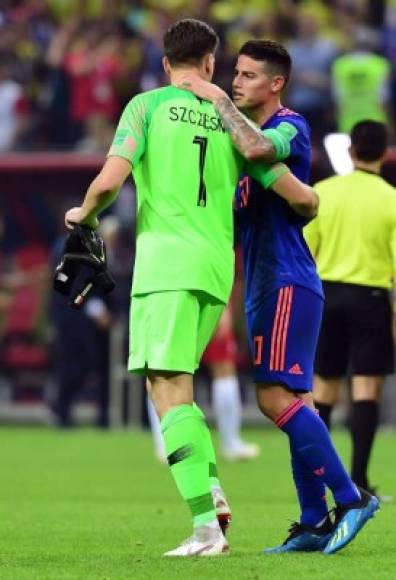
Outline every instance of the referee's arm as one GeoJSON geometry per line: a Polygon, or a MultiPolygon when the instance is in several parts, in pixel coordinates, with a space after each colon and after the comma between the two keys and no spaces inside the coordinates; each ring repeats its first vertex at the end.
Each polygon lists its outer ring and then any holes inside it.
{"type": "Polygon", "coordinates": [[[394,341],[396,344],[396,225],[392,231],[390,241],[390,247],[392,256],[393,270],[393,326],[392,324],[393,336],[394,341]]]}

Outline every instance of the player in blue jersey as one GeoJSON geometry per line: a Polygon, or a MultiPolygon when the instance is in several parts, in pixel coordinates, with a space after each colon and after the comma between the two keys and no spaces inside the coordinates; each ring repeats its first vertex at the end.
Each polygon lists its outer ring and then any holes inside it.
{"type": "MultiPolygon", "coordinates": [[[[377,499],[355,486],[342,464],[332,443],[326,427],[315,411],[312,395],[313,364],[323,308],[323,293],[314,262],[302,235],[302,229],[316,214],[318,202],[315,193],[307,189],[303,197],[292,192],[283,198],[270,190],[264,190],[254,178],[254,168],[250,167],[248,173],[241,178],[236,197],[236,206],[242,239],[246,285],[245,304],[252,350],[258,403],[261,411],[289,436],[293,476],[301,509],[300,521],[293,524],[283,545],[265,551],[271,553],[321,550],[328,554],[336,552],[349,543],[378,508],[377,499]],[[326,485],[332,492],[336,503],[334,523],[329,517],[325,496],[326,485]]],[[[189,77],[184,78],[183,85],[202,98],[212,101],[237,148],[246,156],[243,143],[249,143],[250,159],[271,163],[281,159],[301,181],[308,182],[311,155],[309,129],[303,117],[281,105],[280,95],[290,75],[291,58],[280,44],[270,41],[249,41],[241,49],[237,60],[233,85],[234,104],[218,86],[189,77]]]]}

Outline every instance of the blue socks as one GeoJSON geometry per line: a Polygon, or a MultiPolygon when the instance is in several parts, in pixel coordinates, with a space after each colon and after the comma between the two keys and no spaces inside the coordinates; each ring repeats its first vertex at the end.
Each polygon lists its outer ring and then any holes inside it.
{"type": "MultiPolygon", "coordinates": [[[[352,481],[341,462],[331,440],[328,430],[322,420],[316,415],[315,411],[307,407],[301,399],[297,399],[283,411],[276,421],[276,425],[288,435],[292,452],[292,457],[297,458],[297,478],[296,482],[299,498],[301,493],[305,499],[309,483],[303,476],[302,465],[298,466],[300,460],[310,472],[310,477],[316,476],[321,485],[325,484],[332,491],[336,504],[347,504],[356,502],[360,500],[360,495],[355,485],[352,481]],[[299,484],[303,480],[303,487],[299,484]]],[[[318,486],[316,493],[320,492],[318,486]]]]}
{"type": "Polygon", "coordinates": [[[292,442],[290,442],[291,461],[293,476],[301,511],[300,523],[308,525],[313,527],[321,523],[326,518],[328,510],[326,499],[326,489],[322,479],[313,474],[294,448],[292,442]]]}

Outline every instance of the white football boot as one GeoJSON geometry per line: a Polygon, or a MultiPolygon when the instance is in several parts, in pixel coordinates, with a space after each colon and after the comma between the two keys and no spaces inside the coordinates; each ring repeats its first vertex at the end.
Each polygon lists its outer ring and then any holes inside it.
{"type": "Polygon", "coordinates": [[[221,529],[225,537],[232,520],[231,510],[223,490],[219,487],[212,487],[211,491],[215,508],[216,516],[221,529]]]}
{"type": "Polygon", "coordinates": [[[251,460],[257,458],[260,454],[260,447],[254,443],[250,443],[240,442],[239,444],[233,447],[223,450],[223,457],[231,461],[236,461],[240,460],[242,461],[247,460],[251,460]]]}
{"type": "Polygon", "coordinates": [[[195,556],[200,557],[206,557],[224,555],[229,554],[229,545],[219,526],[213,528],[207,525],[203,525],[195,528],[192,536],[183,542],[180,546],[173,550],[164,553],[164,556],[187,557],[195,556]]]}

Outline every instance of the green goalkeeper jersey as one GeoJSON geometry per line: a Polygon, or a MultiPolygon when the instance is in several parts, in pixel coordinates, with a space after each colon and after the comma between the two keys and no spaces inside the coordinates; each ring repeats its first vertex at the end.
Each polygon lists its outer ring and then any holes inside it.
{"type": "Polygon", "coordinates": [[[130,161],[137,189],[137,236],[132,295],[179,289],[201,290],[224,302],[228,300],[232,285],[234,267],[233,248],[233,224],[232,201],[236,185],[244,163],[243,159],[233,147],[217,113],[211,103],[200,100],[191,93],[173,86],[168,86],[137,95],[127,105],[121,118],[108,156],[120,156],[130,161]]]}

